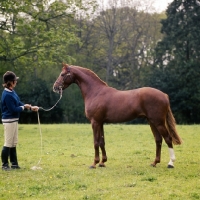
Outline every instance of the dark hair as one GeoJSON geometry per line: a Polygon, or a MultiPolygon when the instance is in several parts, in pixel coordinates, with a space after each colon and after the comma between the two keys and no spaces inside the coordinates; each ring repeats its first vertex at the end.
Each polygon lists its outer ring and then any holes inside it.
{"type": "Polygon", "coordinates": [[[7,82],[2,84],[4,88],[9,88],[12,84],[14,81],[9,81],[7,82]]]}

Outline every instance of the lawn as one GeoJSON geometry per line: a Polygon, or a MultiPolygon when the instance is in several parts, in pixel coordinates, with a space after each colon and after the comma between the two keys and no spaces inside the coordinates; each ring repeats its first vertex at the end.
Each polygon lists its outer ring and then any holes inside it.
{"type": "MultiPolygon", "coordinates": [[[[184,142],[181,146],[174,146],[176,158],[175,169],[168,169],[167,165],[169,161],[169,154],[167,146],[163,143],[161,162],[155,169],[149,165],[155,159],[155,144],[153,136],[148,125],[131,125],[117,124],[105,125],[105,136],[108,161],[105,168],[88,169],[94,158],[92,130],[90,124],[67,124],[41,125],[42,141],[42,149],[40,130],[38,125],[26,125],[20,124],[19,129],[18,160],[22,169],[5,172],[6,171],[0,171],[0,200],[16,200],[20,199],[37,200],[43,199],[47,200],[79,200],[83,199],[100,200],[148,200],[152,199],[157,200],[177,200],[200,199],[200,125],[178,125],[177,129],[184,142]],[[43,168],[39,170],[32,170],[33,165],[43,168]],[[39,165],[36,164],[42,159],[39,165]]],[[[0,129],[0,141],[3,146],[3,127],[1,124],[0,129]]]]}

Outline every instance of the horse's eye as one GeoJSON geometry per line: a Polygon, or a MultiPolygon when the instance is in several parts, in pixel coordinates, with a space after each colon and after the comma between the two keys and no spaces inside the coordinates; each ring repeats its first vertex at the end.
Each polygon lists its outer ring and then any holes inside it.
{"type": "Polygon", "coordinates": [[[62,78],[65,74],[63,73],[61,74],[62,78]]]}

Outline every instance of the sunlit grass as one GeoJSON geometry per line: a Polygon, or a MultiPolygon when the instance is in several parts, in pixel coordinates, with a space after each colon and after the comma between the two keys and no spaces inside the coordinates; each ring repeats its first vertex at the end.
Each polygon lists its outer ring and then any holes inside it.
{"type": "MultiPolygon", "coordinates": [[[[18,161],[22,169],[8,172],[2,171],[0,182],[0,200],[37,199],[47,199],[56,200],[60,199],[75,200],[85,199],[100,200],[127,200],[135,199],[139,200],[143,199],[147,200],[152,199],[156,200],[181,199],[200,199],[200,132],[200,125],[186,126],[179,125],[177,128],[180,135],[184,141],[182,145],[174,147],[176,156],[175,169],[167,169],[167,164],[169,160],[169,155],[167,145],[163,143],[161,162],[156,168],[150,167],[150,163],[155,159],[155,144],[153,136],[148,125],[105,125],[105,132],[106,146],[108,161],[105,168],[88,169],[94,158],[92,130],[90,124],[56,124],[54,125],[41,125],[43,147],[41,148],[40,132],[37,125],[19,125],[18,161]],[[31,167],[36,166],[41,157],[41,161],[40,166],[42,170],[31,170],[31,167]]],[[[1,143],[3,144],[3,125],[0,129],[2,133],[0,136],[1,143]]]]}

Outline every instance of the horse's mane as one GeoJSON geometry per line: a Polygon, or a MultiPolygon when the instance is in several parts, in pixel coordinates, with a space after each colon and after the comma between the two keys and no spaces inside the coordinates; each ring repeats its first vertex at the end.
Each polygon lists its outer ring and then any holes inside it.
{"type": "Polygon", "coordinates": [[[80,69],[82,71],[84,71],[84,73],[90,76],[95,78],[96,79],[97,79],[105,85],[107,86],[107,83],[105,82],[101,79],[100,79],[98,75],[96,74],[91,70],[83,67],[71,65],[72,69],[74,67],[80,69]]]}

